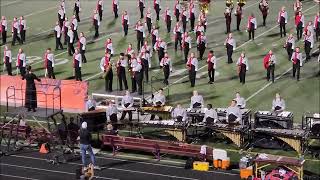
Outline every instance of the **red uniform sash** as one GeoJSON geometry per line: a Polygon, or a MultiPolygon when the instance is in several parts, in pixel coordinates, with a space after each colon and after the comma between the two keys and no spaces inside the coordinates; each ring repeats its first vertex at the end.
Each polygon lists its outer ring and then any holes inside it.
{"type": "Polygon", "coordinates": [[[273,54],[269,54],[269,53],[264,57],[263,61],[264,67],[266,70],[269,66],[269,61],[272,55],[273,54]]]}

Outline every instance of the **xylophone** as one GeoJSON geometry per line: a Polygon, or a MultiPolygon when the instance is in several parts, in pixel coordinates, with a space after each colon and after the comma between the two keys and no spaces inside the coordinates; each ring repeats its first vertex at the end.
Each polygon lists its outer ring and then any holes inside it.
{"type": "Polygon", "coordinates": [[[141,107],[139,110],[139,111],[148,113],[153,114],[160,116],[164,119],[171,119],[171,113],[173,109],[173,107],[171,106],[162,106],[158,107],[154,106],[150,106],[146,107],[141,107]]]}
{"type": "Polygon", "coordinates": [[[292,113],[288,111],[284,111],[278,114],[270,111],[257,111],[254,116],[254,126],[257,128],[274,128],[291,129],[293,126],[293,113],[292,113]]]}

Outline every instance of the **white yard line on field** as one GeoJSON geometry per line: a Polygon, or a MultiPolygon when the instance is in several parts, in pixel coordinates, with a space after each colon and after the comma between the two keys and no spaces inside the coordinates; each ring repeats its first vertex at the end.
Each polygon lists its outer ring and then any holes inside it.
{"type": "Polygon", "coordinates": [[[13,1],[5,4],[1,4],[0,7],[9,6],[9,5],[17,3],[23,1],[21,0],[15,0],[17,1],[13,1]]]}

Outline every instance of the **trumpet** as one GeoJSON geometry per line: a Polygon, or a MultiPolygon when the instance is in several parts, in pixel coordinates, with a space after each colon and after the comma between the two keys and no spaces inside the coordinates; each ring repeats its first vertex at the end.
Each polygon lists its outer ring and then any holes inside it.
{"type": "Polygon", "coordinates": [[[226,6],[232,8],[233,8],[234,4],[233,5],[233,0],[226,0],[226,6]]]}
{"type": "Polygon", "coordinates": [[[237,3],[238,5],[242,7],[246,4],[246,0],[238,0],[237,3]]]}

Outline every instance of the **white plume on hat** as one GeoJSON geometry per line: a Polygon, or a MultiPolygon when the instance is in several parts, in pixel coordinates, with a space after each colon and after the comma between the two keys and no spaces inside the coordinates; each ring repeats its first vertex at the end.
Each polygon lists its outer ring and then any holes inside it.
{"type": "Polygon", "coordinates": [[[82,130],[83,129],[86,129],[87,127],[87,122],[83,122],[81,125],[82,130]]]}

